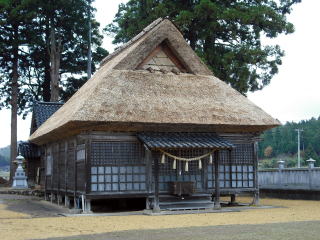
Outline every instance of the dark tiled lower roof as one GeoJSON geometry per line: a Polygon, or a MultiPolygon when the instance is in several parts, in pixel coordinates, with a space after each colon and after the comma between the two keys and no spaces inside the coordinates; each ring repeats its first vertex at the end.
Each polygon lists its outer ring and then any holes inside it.
{"type": "Polygon", "coordinates": [[[225,140],[221,139],[212,133],[157,133],[145,132],[143,133],[138,133],[137,136],[143,143],[145,143],[148,148],[206,148],[210,148],[229,149],[235,146],[225,140]]]}
{"type": "Polygon", "coordinates": [[[53,114],[63,105],[63,103],[57,102],[34,102],[33,108],[33,112],[36,123],[36,128],[38,128],[53,114]]]}
{"type": "Polygon", "coordinates": [[[24,142],[19,142],[18,147],[18,152],[26,159],[35,158],[40,157],[40,150],[38,146],[34,144],[27,141],[22,141],[24,142]]]}

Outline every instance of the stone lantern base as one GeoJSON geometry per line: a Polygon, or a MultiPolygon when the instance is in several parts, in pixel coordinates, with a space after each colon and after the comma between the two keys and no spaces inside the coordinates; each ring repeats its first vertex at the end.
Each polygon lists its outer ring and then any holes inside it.
{"type": "Polygon", "coordinates": [[[23,189],[28,188],[27,179],[23,168],[22,165],[23,160],[24,160],[22,156],[18,156],[17,158],[17,162],[18,166],[16,170],[15,175],[13,178],[13,183],[12,188],[18,188],[23,189]]]}

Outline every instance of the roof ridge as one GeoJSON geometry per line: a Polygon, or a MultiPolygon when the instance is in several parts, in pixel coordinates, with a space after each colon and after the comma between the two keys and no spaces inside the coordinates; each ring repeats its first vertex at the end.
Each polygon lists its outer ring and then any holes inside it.
{"type": "Polygon", "coordinates": [[[123,50],[138,40],[147,33],[155,27],[164,20],[168,18],[163,18],[161,17],[155,20],[147,26],[138,34],[130,40],[122,45],[118,48],[112,53],[107,56],[101,61],[100,66],[101,67],[105,64],[112,58],[117,55],[123,50]]]}
{"type": "Polygon", "coordinates": [[[45,105],[43,104],[50,105],[62,105],[65,103],[63,102],[53,102],[39,101],[34,101],[34,103],[38,104],[42,104],[45,105]]]}

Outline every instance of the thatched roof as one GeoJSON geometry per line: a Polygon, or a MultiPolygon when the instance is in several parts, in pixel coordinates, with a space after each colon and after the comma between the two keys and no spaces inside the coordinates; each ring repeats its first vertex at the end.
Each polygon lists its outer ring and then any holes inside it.
{"type": "Polygon", "coordinates": [[[42,144],[89,130],[126,131],[143,131],[152,130],[155,126],[160,131],[207,131],[240,132],[258,132],[281,124],[235,90],[214,76],[187,44],[179,31],[170,21],[165,19],[156,21],[128,44],[106,58],[99,69],[92,78],[36,131],[30,138],[33,143],[42,144]],[[177,73],[140,70],[136,67],[158,46],[165,41],[173,51],[175,55],[188,71],[190,73],[177,73]]]}

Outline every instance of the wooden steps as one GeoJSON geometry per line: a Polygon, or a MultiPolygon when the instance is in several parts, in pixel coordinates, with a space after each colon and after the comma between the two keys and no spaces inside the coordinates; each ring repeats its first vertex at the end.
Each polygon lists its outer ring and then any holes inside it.
{"type": "Polygon", "coordinates": [[[208,209],[212,209],[213,207],[213,203],[211,199],[211,194],[195,194],[191,196],[184,196],[164,195],[160,195],[159,197],[159,201],[160,209],[163,210],[173,211],[184,210],[193,210],[208,209]]]}

